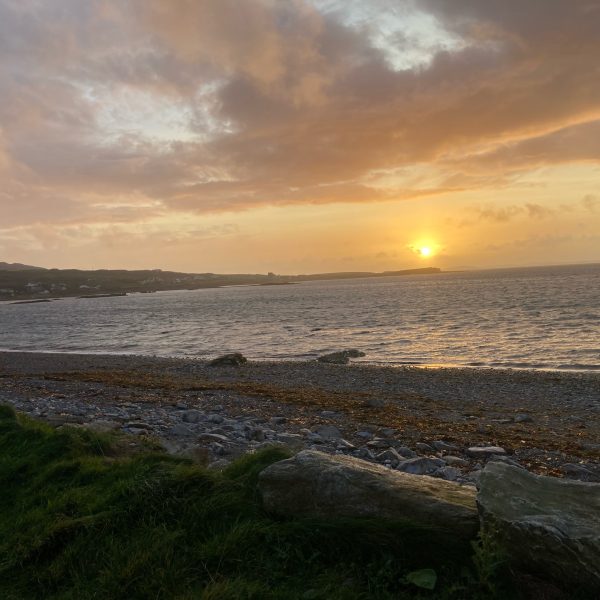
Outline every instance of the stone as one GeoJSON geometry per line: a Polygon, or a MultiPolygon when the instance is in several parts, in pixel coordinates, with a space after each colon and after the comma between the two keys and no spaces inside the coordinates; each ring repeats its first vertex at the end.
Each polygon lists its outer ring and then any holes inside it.
{"type": "Polygon", "coordinates": [[[209,364],[209,366],[240,366],[248,361],[241,353],[230,353],[218,357],[212,360],[209,364]]]}
{"type": "Polygon", "coordinates": [[[382,463],[387,462],[391,464],[394,468],[398,463],[402,461],[402,458],[397,451],[392,448],[389,448],[376,456],[377,461],[382,463]]]}
{"type": "Polygon", "coordinates": [[[210,442],[225,443],[229,442],[229,438],[225,436],[220,434],[210,433],[203,433],[198,436],[198,441],[210,442]]]}
{"type": "Polygon", "coordinates": [[[275,416],[270,419],[270,423],[273,425],[282,425],[286,423],[287,423],[288,419],[286,417],[282,416],[275,416]]]}
{"type": "Polygon", "coordinates": [[[448,443],[444,441],[433,441],[431,445],[439,452],[452,452],[458,450],[458,446],[448,443]]]}
{"type": "Polygon", "coordinates": [[[368,442],[367,443],[368,448],[381,449],[389,448],[391,445],[391,441],[386,439],[380,438],[375,438],[368,442]]]}
{"type": "Polygon", "coordinates": [[[86,425],[89,429],[100,433],[104,433],[118,429],[121,425],[119,422],[111,420],[100,419],[91,422],[86,425]]]}
{"type": "Polygon", "coordinates": [[[516,414],[514,418],[514,422],[517,423],[532,423],[533,419],[530,415],[526,414],[516,414]]]}
{"type": "Polygon", "coordinates": [[[181,424],[176,424],[168,430],[168,433],[172,435],[178,436],[182,436],[191,435],[192,431],[185,425],[181,424]]]}
{"type": "Polygon", "coordinates": [[[356,446],[350,442],[342,438],[338,440],[336,440],[336,448],[337,450],[348,451],[348,452],[356,450],[356,446]]]}
{"type": "Polygon", "coordinates": [[[369,440],[373,438],[374,437],[372,433],[367,431],[359,431],[354,435],[363,439],[369,440]]]}
{"type": "Polygon", "coordinates": [[[277,434],[277,441],[282,443],[291,448],[296,449],[302,448],[304,445],[303,436],[298,434],[286,433],[277,434]]]}
{"type": "Polygon", "coordinates": [[[336,416],[337,416],[338,413],[334,411],[326,410],[324,410],[319,414],[323,417],[328,418],[332,418],[336,416]]]}
{"type": "Polygon", "coordinates": [[[600,597],[600,527],[598,519],[600,512],[600,485],[594,483],[575,481],[536,475],[515,467],[498,462],[488,462],[480,477],[477,501],[483,530],[496,544],[505,549],[507,557],[515,567],[545,575],[549,578],[578,590],[584,586],[589,594],[584,597],[600,597]]]}
{"type": "Polygon", "coordinates": [[[249,440],[254,441],[263,442],[265,439],[265,432],[260,428],[252,428],[247,431],[246,435],[249,440]]]}
{"type": "Polygon", "coordinates": [[[372,451],[365,447],[363,447],[353,452],[353,455],[360,459],[367,460],[375,460],[375,456],[372,451]]]}
{"type": "Polygon", "coordinates": [[[418,457],[402,461],[396,468],[400,471],[416,475],[424,475],[433,473],[438,469],[445,466],[445,461],[441,459],[437,458],[418,457]]]}
{"type": "Polygon", "coordinates": [[[469,465],[469,461],[460,457],[452,455],[446,455],[445,454],[444,459],[448,465],[455,466],[467,466],[469,465]]]}
{"type": "Polygon", "coordinates": [[[211,423],[215,424],[219,424],[223,423],[225,419],[222,415],[216,414],[212,414],[208,415],[207,420],[211,423]]]}
{"type": "Polygon", "coordinates": [[[466,453],[470,456],[474,458],[488,458],[493,455],[502,455],[506,454],[505,449],[498,446],[487,446],[483,447],[471,447],[467,449],[466,453]]]}
{"type": "Polygon", "coordinates": [[[329,440],[342,438],[342,434],[338,428],[332,425],[321,425],[313,428],[313,432],[320,436],[322,439],[329,440]]]}
{"type": "Polygon", "coordinates": [[[198,410],[191,410],[187,410],[182,413],[182,420],[187,423],[195,424],[202,420],[202,412],[198,410]]]}
{"type": "Polygon", "coordinates": [[[385,438],[387,438],[391,437],[397,433],[397,430],[394,428],[383,427],[385,428],[381,428],[378,432],[379,435],[385,438]]]}
{"type": "Polygon", "coordinates": [[[449,466],[445,466],[436,470],[433,474],[435,477],[439,477],[445,480],[450,481],[454,481],[458,479],[458,478],[462,476],[462,472],[458,469],[454,467],[449,466]]]}
{"type": "Polygon", "coordinates": [[[355,349],[349,349],[351,350],[346,350],[327,354],[320,356],[317,359],[318,362],[331,364],[339,364],[344,365],[349,363],[349,359],[352,358],[364,357],[366,355],[364,353],[355,349]]]}
{"type": "Polygon", "coordinates": [[[372,517],[396,520],[407,519],[425,525],[438,527],[467,540],[473,538],[478,529],[475,490],[446,481],[402,473],[344,455],[329,455],[321,452],[306,450],[290,459],[278,462],[266,468],[259,474],[259,488],[265,508],[270,512],[282,515],[329,517],[372,517]]]}
{"type": "Polygon", "coordinates": [[[434,451],[433,447],[425,443],[421,442],[417,442],[415,445],[415,448],[420,451],[423,452],[429,453],[433,453],[434,451]]]}
{"type": "Polygon", "coordinates": [[[405,458],[413,458],[417,457],[417,453],[410,449],[410,448],[403,446],[394,446],[395,451],[402,457],[405,458]]]}
{"type": "Polygon", "coordinates": [[[505,455],[493,455],[489,457],[489,461],[494,461],[512,465],[513,466],[524,469],[525,468],[516,461],[512,459],[505,455]]]}

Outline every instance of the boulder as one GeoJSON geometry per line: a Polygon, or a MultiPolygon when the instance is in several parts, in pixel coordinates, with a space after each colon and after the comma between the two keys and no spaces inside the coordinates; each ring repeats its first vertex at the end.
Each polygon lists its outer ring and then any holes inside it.
{"type": "Polygon", "coordinates": [[[600,485],[596,484],[535,475],[516,467],[499,462],[489,462],[481,473],[477,500],[483,531],[492,537],[500,547],[504,549],[509,560],[517,567],[546,576],[576,590],[584,589],[595,594],[600,592],[600,485]]]}
{"type": "Polygon", "coordinates": [[[247,359],[240,353],[229,353],[216,358],[209,363],[210,366],[239,366],[247,362],[247,359]]]}
{"type": "Polygon", "coordinates": [[[331,364],[348,364],[350,358],[364,357],[366,355],[364,353],[355,349],[346,350],[327,354],[321,356],[317,358],[318,363],[319,362],[331,364]]]}
{"type": "Polygon", "coordinates": [[[439,479],[402,473],[344,455],[329,455],[318,451],[306,450],[289,459],[273,464],[262,471],[259,477],[259,488],[265,508],[271,512],[283,515],[333,517],[339,516],[354,517],[375,517],[393,520],[406,520],[441,528],[465,539],[472,539],[478,530],[475,490],[439,479]]]}

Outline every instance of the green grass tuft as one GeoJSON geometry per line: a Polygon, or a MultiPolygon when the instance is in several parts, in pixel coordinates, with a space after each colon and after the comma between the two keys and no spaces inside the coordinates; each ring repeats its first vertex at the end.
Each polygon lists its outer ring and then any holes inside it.
{"type": "Polygon", "coordinates": [[[124,457],[115,452],[115,440],[77,427],[55,430],[0,406],[0,598],[19,600],[40,598],[68,600],[105,599],[298,600],[332,600],[426,598],[506,598],[500,587],[495,593],[492,573],[486,573],[485,586],[480,585],[472,559],[472,548],[445,533],[406,522],[386,522],[370,519],[277,519],[263,512],[256,488],[258,475],[266,466],[289,456],[282,448],[271,448],[244,457],[221,472],[207,470],[185,461],[152,451],[124,457]],[[411,571],[434,568],[439,583],[433,592],[417,588],[405,578],[411,571]]]}

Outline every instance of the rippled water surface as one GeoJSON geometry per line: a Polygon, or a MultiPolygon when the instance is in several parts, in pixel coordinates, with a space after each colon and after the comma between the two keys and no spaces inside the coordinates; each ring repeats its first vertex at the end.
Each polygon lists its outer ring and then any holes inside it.
{"type": "Polygon", "coordinates": [[[364,350],[368,361],[399,364],[404,363],[470,365],[562,369],[600,369],[600,265],[579,266],[485,271],[402,277],[311,282],[296,285],[264,287],[236,287],[91,299],[64,299],[50,303],[17,305],[0,302],[0,345],[3,349],[123,353],[210,357],[229,351],[240,351],[252,359],[306,359],[328,351],[350,348],[364,350]]]}

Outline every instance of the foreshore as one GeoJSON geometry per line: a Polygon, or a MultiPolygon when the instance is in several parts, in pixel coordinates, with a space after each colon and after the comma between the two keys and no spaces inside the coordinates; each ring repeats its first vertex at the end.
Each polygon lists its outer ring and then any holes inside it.
{"type": "Polygon", "coordinates": [[[327,452],[347,454],[410,472],[432,475],[472,485],[487,460],[514,462],[536,473],[594,481],[600,481],[600,373],[582,372],[573,373],[471,368],[427,368],[374,366],[361,364],[333,365],[310,362],[249,362],[240,366],[210,366],[207,361],[143,356],[0,352],[0,402],[58,426],[73,425],[131,433],[132,445],[145,438],[157,440],[170,452],[219,466],[241,454],[269,444],[283,444],[293,449],[316,448],[327,452]]]}

